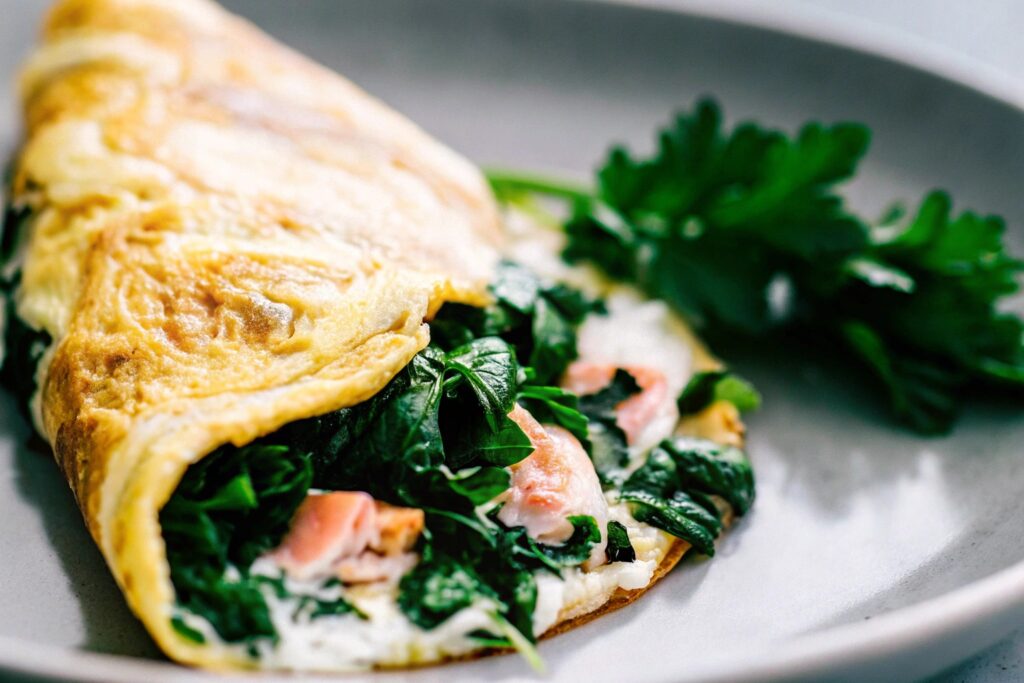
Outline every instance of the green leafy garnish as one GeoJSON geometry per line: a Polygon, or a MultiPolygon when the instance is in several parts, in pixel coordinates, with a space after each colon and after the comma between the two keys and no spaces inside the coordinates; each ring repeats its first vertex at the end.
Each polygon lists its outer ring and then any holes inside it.
{"type": "Polygon", "coordinates": [[[181,635],[188,640],[198,644],[202,644],[206,642],[204,634],[188,625],[180,616],[174,616],[171,620],[172,628],[181,635]]]}
{"type": "Polygon", "coordinates": [[[678,399],[678,405],[681,416],[698,413],[712,403],[721,400],[731,402],[741,412],[756,410],[760,407],[761,396],[750,383],[734,374],[723,370],[697,372],[690,380],[678,399]]]}
{"type": "Polygon", "coordinates": [[[474,574],[468,565],[446,556],[431,559],[425,556],[414,569],[402,578],[399,595],[399,605],[405,615],[415,624],[426,629],[435,628],[459,611],[471,605],[478,599],[492,599],[496,597],[491,589],[474,574]]]}
{"type": "Polygon", "coordinates": [[[869,130],[860,124],[806,124],[794,137],[747,122],[728,130],[714,101],[703,100],[660,133],[656,152],[643,159],[616,147],[597,174],[597,189],[592,194],[545,179],[495,174],[498,195],[513,202],[537,192],[568,200],[573,210],[564,227],[568,238],[565,258],[594,262],[613,277],[635,283],[652,295],[668,301],[706,334],[756,336],[784,328],[816,345],[845,347],[877,377],[894,415],[909,427],[927,434],[950,429],[967,389],[980,385],[1000,385],[1020,394],[1024,386],[1024,322],[1001,307],[1002,299],[1018,291],[1023,263],[1005,251],[1002,219],[967,212],[954,216],[948,195],[933,191],[909,219],[891,215],[876,225],[848,209],[835,186],[853,175],[869,143],[869,130]]]}
{"type": "Polygon", "coordinates": [[[755,487],[752,467],[744,452],[735,447],[725,446],[709,440],[687,437],[674,437],[663,442],[658,448],[670,455],[676,466],[676,475],[681,486],[690,492],[699,491],[706,494],[719,496],[726,500],[737,514],[745,514],[754,503],[755,487]]]}

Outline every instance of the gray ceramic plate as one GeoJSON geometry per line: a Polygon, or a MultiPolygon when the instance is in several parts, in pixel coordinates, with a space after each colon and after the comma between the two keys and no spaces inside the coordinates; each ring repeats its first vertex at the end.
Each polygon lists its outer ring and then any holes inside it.
{"type": "MultiPolygon", "coordinates": [[[[688,561],[635,605],[542,645],[552,679],[563,681],[910,679],[939,670],[1024,624],[1024,505],[1024,426],[1019,405],[972,404],[954,437],[924,441],[889,427],[851,374],[840,368],[837,382],[828,358],[767,348],[727,350],[731,360],[764,390],[766,407],[749,421],[761,495],[755,510],[724,541],[715,561],[688,561]]],[[[1024,99],[993,80],[975,83],[989,94],[958,83],[971,74],[944,61],[949,79],[868,54],[722,18],[608,3],[525,0],[308,0],[296,2],[238,0],[228,3],[289,43],[342,71],[477,161],[583,175],[614,139],[647,145],[654,126],[702,93],[718,94],[730,114],[791,127],[808,118],[863,120],[876,130],[873,151],[850,192],[855,202],[870,211],[897,197],[914,198],[935,185],[951,188],[960,204],[1005,215],[1018,250],[1024,236],[1024,114],[1011,104],[1024,99]]],[[[163,662],[127,609],[82,525],[66,486],[48,457],[23,447],[28,433],[9,398],[0,399],[0,671],[63,679],[107,681],[192,681],[203,677],[163,662]]],[[[7,83],[19,56],[28,49],[40,15],[40,2],[1,0],[0,75],[7,83]]],[[[507,657],[379,678],[383,680],[512,679],[531,676],[520,659],[507,657]]],[[[6,115],[1,131],[9,142],[16,133],[15,117],[6,115]]],[[[830,35],[850,44],[858,38],[833,27],[830,35]]],[[[874,52],[898,48],[875,42],[874,52]]],[[[918,63],[935,57],[913,52],[918,63]]]]}

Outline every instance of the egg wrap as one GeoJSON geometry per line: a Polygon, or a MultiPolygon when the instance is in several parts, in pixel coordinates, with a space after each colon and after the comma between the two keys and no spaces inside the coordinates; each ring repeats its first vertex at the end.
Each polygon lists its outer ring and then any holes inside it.
{"type": "Polygon", "coordinates": [[[49,11],[40,45],[23,66],[19,83],[27,136],[14,164],[10,202],[30,213],[20,259],[21,282],[15,293],[18,318],[53,339],[39,366],[33,413],[73,491],[91,533],[131,606],[162,649],[175,660],[214,667],[237,665],[228,649],[188,642],[170,627],[174,597],[157,515],[190,464],[224,443],[244,444],[289,422],[357,404],[376,393],[429,342],[425,319],[444,302],[485,303],[499,239],[497,211],[485,181],[474,167],[354,85],[274,42],[244,21],[203,0],[65,0],[49,11]]]}
{"type": "MultiPolygon", "coordinates": [[[[18,319],[53,340],[39,363],[31,410],[36,427],[51,446],[89,528],[129,605],[162,650],[175,661],[219,670],[254,666],[242,648],[186,639],[170,624],[176,603],[158,516],[189,466],[224,444],[244,445],[291,422],[352,406],[376,394],[430,341],[427,321],[446,301],[484,306],[503,242],[499,213],[486,181],[475,167],[349,81],[297,54],[208,0],[61,0],[48,13],[39,46],[25,63],[18,82],[26,134],[11,171],[9,203],[28,215],[15,259],[21,281],[13,293],[18,319]]],[[[733,406],[720,401],[682,424],[681,430],[741,446],[744,429],[733,406]]],[[[610,592],[564,613],[548,633],[557,633],[632,600],[644,590],[610,592]]],[[[665,535],[655,580],[671,569],[689,546],[665,535]]],[[[718,366],[690,334],[698,370],[718,366]]]]}

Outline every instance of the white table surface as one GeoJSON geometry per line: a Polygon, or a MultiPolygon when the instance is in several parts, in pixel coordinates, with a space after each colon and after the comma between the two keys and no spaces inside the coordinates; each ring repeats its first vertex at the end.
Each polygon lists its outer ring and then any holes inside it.
{"type": "MultiPolygon", "coordinates": [[[[978,67],[1017,81],[1024,89],[1024,0],[770,0],[774,11],[808,13],[841,22],[856,22],[867,31],[875,27],[891,35],[897,31],[908,35],[908,42],[919,44],[923,42],[975,62],[978,67]]],[[[1024,680],[1024,623],[1016,636],[932,679],[928,683],[992,683],[1024,680]]]]}

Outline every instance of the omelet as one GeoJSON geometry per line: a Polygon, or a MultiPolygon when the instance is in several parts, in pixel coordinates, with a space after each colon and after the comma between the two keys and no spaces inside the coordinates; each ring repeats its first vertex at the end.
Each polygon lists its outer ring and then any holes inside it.
{"type": "MultiPolygon", "coordinates": [[[[7,364],[23,367],[16,389],[31,396],[30,416],[49,445],[127,602],[168,658],[212,669],[257,668],[333,671],[436,662],[511,646],[528,652],[537,638],[563,630],[634,599],[674,565],[690,544],[637,513],[639,503],[623,497],[623,483],[658,443],[679,434],[700,435],[731,449],[742,447],[743,428],[734,405],[718,400],[681,420],[675,399],[694,375],[720,366],[668,308],[580,270],[545,268],[547,232],[511,228],[478,169],[350,82],[289,50],[207,0],[60,0],[47,15],[41,42],[19,74],[26,137],[11,167],[6,228],[7,364]],[[451,549],[442,546],[445,519],[509,545],[525,592],[466,568],[466,602],[441,607],[416,603],[412,583],[430,567],[455,567],[451,549]],[[499,327],[444,345],[470,329],[459,323],[502,303],[499,270],[511,260],[538,271],[533,300],[502,314],[533,321],[531,352],[510,339],[526,328],[499,327]],[[607,471],[597,466],[581,405],[619,379],[632,387],[604,423],[620,440],[623,461],[607,471]],[[566,282],[599,303],[569,321],[566,282]],[[186,562],[210,538],[217,574],[207,576],[186,562]],[[570,345],[541,387],[542,350],[570,345]],[[407,428],[401,458],[378,445],[407,428]],[[557,346],[539,322],[542,312],[560,325],[557,346]],[[396,481],[369,477],[384,462],[396,481]],[[610,340],[609,325],[631,333],[610,340]],[[455,508],[438,509],[439,490],[455,508]],[[406,419],[419,408],[424,421],[406,419]]],[[[726,524],[738,510],[712,489],[694,496],[711,519],[726,524]]],[[[424,582],[452,581],[456,571],[436,569],[424,582]]]]}

